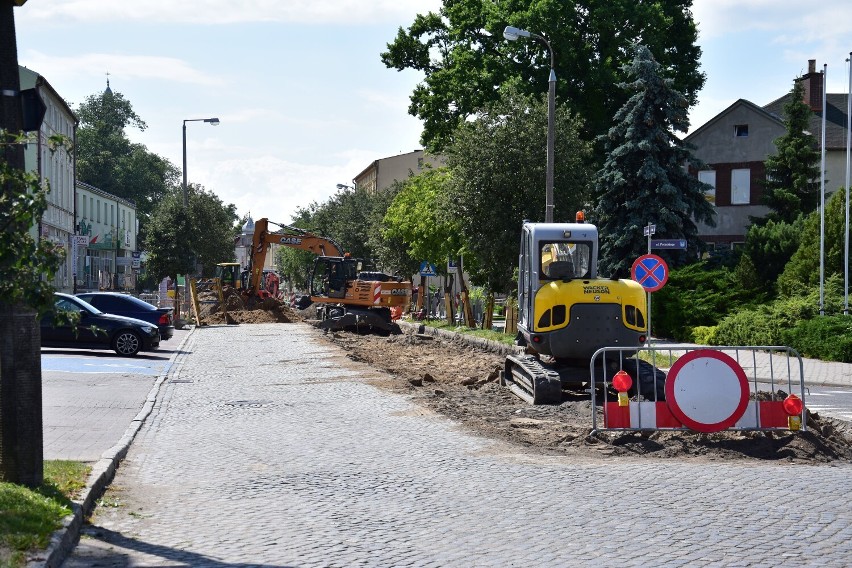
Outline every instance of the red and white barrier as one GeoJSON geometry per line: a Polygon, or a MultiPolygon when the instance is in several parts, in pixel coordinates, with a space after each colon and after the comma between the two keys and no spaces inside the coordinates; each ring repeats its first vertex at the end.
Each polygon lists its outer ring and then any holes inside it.
{"type": "Polygon", "coordinates": [[[751,400],[748,380],[742,368],[734,359],[720,351],[703,349],[690,352],[676,360],[665,381],[666,402],[630,402],[625,393],[632,387],[626,373],[619,371],[611,382],[619,392],[619,401],[606,402],[604,406],[604,427],[614,429],[687,429],[707,433],[717,432],[728,429],[757,429],[780,428],[799,430],[803,409],[802,400],[793,394],[783,401],[757,401],[751,400]]]}
{"type": "MultiPolygon", "coordinates": [[[[604,427],[612,429],[682,429],[687,427],[674,416],[666,402],[632,402],[627,406],[619,406],[617,400],[604,404],[604,427]]],[[[788,415],[783,406],[784,401],[749,401],[741,417],[729,428],[736,429],[789,428],[788,415]]]]}

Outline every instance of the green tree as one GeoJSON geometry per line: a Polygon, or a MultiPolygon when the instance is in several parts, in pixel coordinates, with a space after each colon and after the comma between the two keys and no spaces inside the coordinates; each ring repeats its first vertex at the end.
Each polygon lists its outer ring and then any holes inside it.
{"type": "Polygon", "coordinates": [[[611,87],[621,79],[622,65],[629,62],[630,45],[638,40],[660,55],[662,64],[673,71],[674,86],[685,94],[690,105],[695,103],[697,94],[704,83],[704,74],[698,70],[701,51],[696,44],[697,30],[691,11],[692,0],[663,0],[655,2],[639,2],[624,0],[584,0],[569,2],[555,2],[551,0],[517,0],[498,2],[487,0],[445,0],[437,13],[418,14],[408,29],[401,28],[381,57],[386,67],[400,70],[413,69],[425,74],[424,80],[412,91],[409,113],[423,120],[422,144],[441,152],[451,141],[456,127],[499,96],[495,87],[515,78],[527,94],[546,92],[550,61],[547,48],[534,40],[508,42],[501,36],[507,24],[523,28],[548,38],[554,50],[558,98],[584,120],[587,140],[606,132],[611,118],[626,100],[625,94],[611,87]]]}
{"type": "MultiPolygon", "coordinates": [[[[809,106],[803,101],[804,89],[804,81],[796,80],[790,93],[790,101],[784,106],[786,133],[774,141],[778,152],[765,160],[766,172],[763,193],[763,203],[772,209],[765,219],[793,223],[800,214],[807,214],[816,209],[819,203],[820,177],[820,155],[815,137],[808,132],[811,113],[809,106]]],[[[752,219],[755,223],[762,224],[762,220],[752,219]]]]}
{"type": "Polygon", "coordinates": [[[234,241],[239,232],[235,205],[231,204],[226,205],[213,193],[195,184],[189,184],[187,189],[188,195],[188,210],[183,205],[182,190],[175,189],[162,200],[152,214],[144,247],[148,253],[147,270],[157,281],[169,275],[173,280],[180,274],[195,274],[198,267],[201,276],[209,277],[214,275],[216,263],[234,260],[234,241]]]}
{"type": "MultiPolygon", "coordinates": [[[[323,203],[313,202],[306,208],[298,208],[291,225],[334,240],[354,257],[365,261],[365,269],[374,269],[401,275],[409,275],[416,266],[410,257],[406,255],[399,243],[390,243],[383,238],[381,228],[385,213],[401,185],[395,184],[376,195],[360,190],[338,192],[323,203]]],[[[305,289],[313,263],[314,256],[306,252],[282,247],[276,254],[276,265],[285,276],[292,279],[293,285],[299,289],[305,289]]]]}
{"type": "MultiPolygon", "coordinates": [[[[309,280],[316,255],[310,252],[283,246],[277,249],[274,262],[277,270],[285,280],[289,281],[293,290],[307,291],[309,287],[309,280]]],[[[309,209],[299,209],[291,222],[292,226],[308,230],[307,227],[312,227],[309,209]]]]}
{"type": "Polygon", "coordinates": [[[687,132],[689,100],[674,88],[674,81],[664,76],[662,69],[646,46],[635,46],[635,59],[625,70],[632,82],[618,85],[633,94],[615,116],[614,124],[604,141],[607,155],[603,168],[598,172],[595,187],[595,221],[601,233],[600,272],[604,275],[628,277],[633,261],[647,251],[642,228],[649,223],[656,225],[656,237],[686,239],[689,252],[670,253],[666,255],[672,267],[685,264],[702,246],[697,233],[696,220],[715,226],[714,211],[704,194],[708,186],[686,171],[685,164],[700,170],[700,163],[691,155],[691,147],[676,136],[674,132],[687,132]]]}
{"type": "MultiPolygon", "coordinates": [[[[814,210],[805,220],[801,232],[801,242],[782,272],[778,279],[778,292],[784,297],[804,294],[819,285],[820,271],[820,213],[814,210]]],[[[845,191],[836,191],[828,201],[825,208],[824,241],[824,275],[826,279],[832,275],[838,275],[842,278],[844,272],[845,222],[845,191]]]]}
{"type": "Polygon", "coordinates": [[[744,245],[743,255],[749,257],[753,265],[760,268],[757,275],[763,288],[775,288],[777,279],[783,271],[785,267],[799,247],[804,226],[804,217],[800,216],[791,223],[780,221],[768,220],[761,224],[754,224],[749,227],[744,245]]]}
{"type": "MultiPolygon", "coordinates": [[[[447,210],[459,227],[466,250],[474,261],[467,266],[473,284],[498,292],[509,292],[513,287],[513,276],[517,261],[521,225],[524,220],[544,220],[547,116],[547,103],[544,97],[527,96],[510,86],[501,90],[501,98],[481,109],[475,120],[463,124],[457,130],[454,143],[447,148],[448,164],[452,173],[452,182],[446,204],[447,210]]],[[[554,220],[574,220],[576,211],[582,208],[589,195],[590,171],[588,164],[591,154],[590,144],[580,139],[581,121],[564,105],[558,105],[555,117],[554,220]]]]}
{"type": "Polygon", "coordinates": [[[136,113],[122,94],[107,89],[104,93],[89,96],[75,111],[81,121],[77,133],[77,179],[117,196],[133,201],[137,208],[143,240],[147,222],[156,205],[171,189],[179,186],[180,171],[166,159],[148,151],[144,145],[131,143],[125,132],[126,128],[133,127],[144,131],[148,126],[136,113]]]}
{"type": "Polygon", "coordinates": [[[383,238],[390,242],[403,243],[409,258],[416,260],[409,268],[412,275],[419,269],[418,259],[433,262],[438,269],[439,274],[446,276],[446,259],[458,257],[463,251],[461,233],[457,222],[446,213],[446,206],[450,185],[451,176],[446,168],[436,168],[404,180],[400,189],[386,213],[381,233],[383,238]]]}
{"type": "MultiPolygon", "coordinates": [[[[0,289],[0,400],[0,480],[37,488],[43,481],[43,466],[40,331],[37,317],[53,307],[53,288],[50,283],[65,256],[49,239],[37,239],[32,230],[39,222],[47,206],[48,187],[41,187],[37,175],[12,166],[5,158],[3,152],[0,156],[0,289]]],[[[0,127],[0,138],[7,134],[0,127]]]]}

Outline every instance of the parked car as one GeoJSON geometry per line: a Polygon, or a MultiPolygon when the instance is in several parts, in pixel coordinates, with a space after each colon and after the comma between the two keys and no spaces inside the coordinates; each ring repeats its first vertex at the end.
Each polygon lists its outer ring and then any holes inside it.
{"type": "Polygon", "coordinates": [[[78,297],[105,313],[135,318],[157,325],[162,340],[167,340],[173,337],[175,329],[173,323],[173,308],[159,308],[149,303],[129,295],[113,292],[88,292],[76,294],[78,297]]]}
{"type": "Polygon", "coordinates": [[[111,349],[121,356],[134,356],[140,351],[151,351],[157,349],[161,340],[157,326],[148,322],[127,317],[104,313],[80,298],[67,294],[55,293],[55,309],[41,318],[41,347],[50,347],[102,349],[111,349]],[[55,315],[57,311],[69,311],[80,315],[76,327],[69,324],[56,325],[55,315]]]}

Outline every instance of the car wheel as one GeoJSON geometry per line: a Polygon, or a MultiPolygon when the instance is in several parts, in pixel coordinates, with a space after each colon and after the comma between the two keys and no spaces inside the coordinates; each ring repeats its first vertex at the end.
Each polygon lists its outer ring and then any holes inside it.
{"type": "Polygon", "coordinates": [[[113,349],[118,354],[124,356],[134,356],[141,350],[141,339],[137,333],[129,330],[124,330],[117,334],[113,341],[113,349]]]}

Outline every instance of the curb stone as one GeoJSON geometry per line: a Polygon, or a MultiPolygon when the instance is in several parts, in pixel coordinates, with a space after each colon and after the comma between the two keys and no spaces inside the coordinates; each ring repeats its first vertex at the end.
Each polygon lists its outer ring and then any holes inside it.
{"type": "Polygon", "coordinates": [[[62,526],[53,533],[46,549],[32,554],[28,558],[25,568],[59,568],[78,542],[84,519],[92,513],[97,501],[104,493],[113,478],[118,466],[125,457],[133,440],[152,411],[162,384],[173,371],[175,361],[183,352],[183,347],[197,329],[193,327],[185,337],[170,359],[169,371],[159,376],[147,396],[142,408],[132,421],[119,442],[102,454],[101,459],[94,464],[80,498],[72,501],[72,513],[63,519],[62,526]]]}
{"type": "Polygon", "coordinates": [[[442,338],[455,343],[460,343],[472,347],[503,355],[522,353],[523,349],[519,347],[505,344],[491,340],[453,331],[431,327],[424,324],[418,324],[402,321],[397,321],[401,328],[419,334],[427,334],[442,338]]]}

